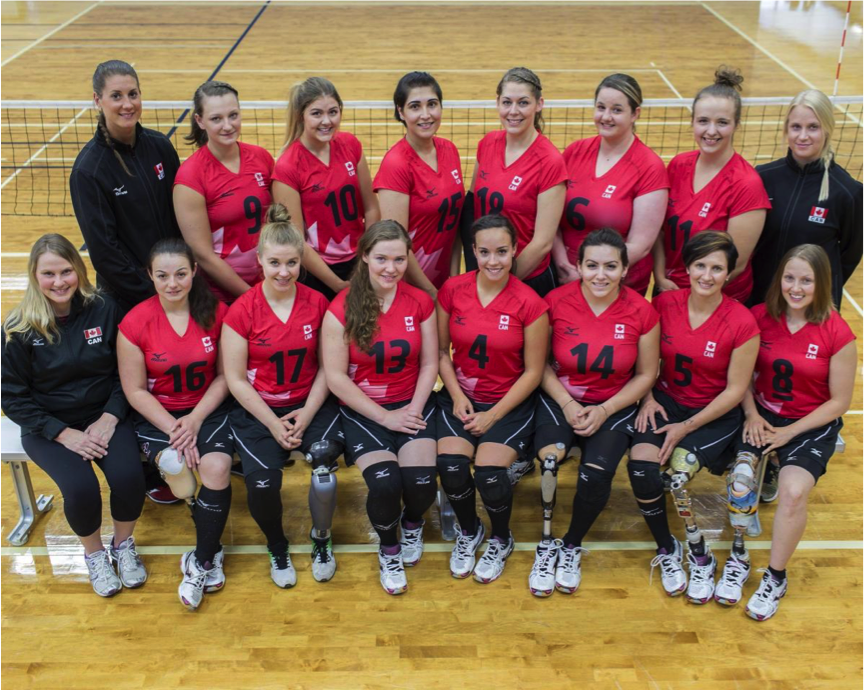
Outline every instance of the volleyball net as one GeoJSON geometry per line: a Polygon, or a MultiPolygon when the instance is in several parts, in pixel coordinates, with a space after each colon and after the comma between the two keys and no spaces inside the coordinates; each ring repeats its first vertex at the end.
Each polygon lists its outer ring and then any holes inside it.
{"type": "MultiPolygon", "coordinates": [[[[68,184],[70,171],[79,152],[95,133],[97,114],[91,101],[5,101],[0,104],[0,141],[2,145],[2,214],[13,215],[73,216],[68,184]]],[[[787,147],[782,127],[791,97],[743,98],[742,123],[734,139],[736,148],[753,166],[785,156],[787,147]]],[[[636,133],[666,162],[677,154],[695,148],[691,130],[690,101],[681,99],[645,100],[636,133]]],[[[362,142],[373,176],[387,150],[405,133],[402,125],[394,118],[392,102],[383,101],[345,102],[341,129],[354,134],[362,142]]],[[[447,101],[438,135],[453,141],[462,156],[464,177],[471,178],[478,141],[487,133],[500,128],[495,101],[447,101]]],[[[858,180],[862,177],[862,96],[834,98],[836,121],[833,139],[837,162],[858,180]]],[[[544,132],[561,151],[573,141],[595,135],[592,100],[547,100],[543,113],[546,123],[544,132]]],[[[242,140],[264,147],[277,158],[284,141],[286,102],[242,102],[242,140]]],[[[182,161],[192,153],[192,147],[182,138],[188,133],[192,116],[189,102],[145,102],[141,125],[169,135],[182,161]]]]}

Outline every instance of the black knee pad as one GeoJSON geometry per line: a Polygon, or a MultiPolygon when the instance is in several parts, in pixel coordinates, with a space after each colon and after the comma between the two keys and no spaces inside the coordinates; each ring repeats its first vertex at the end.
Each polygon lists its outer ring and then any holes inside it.
{"type": "Polygon", "coordinates": [[[367,505],[367,512],[373,526],[378,530],[388,530],[395,526],[401,514],[401,503],[403,488],[400,467],[396,461],[385,461],[371,465],[363,471],[363,476],[368,488],[367,505]]]}
{"type": "Polygon", "coordinates": [[[450,499],[458,499],[469,494],[474,491],[474,481],[470,468],[470,458],[466,456],[457,454],[440,454],[437,458],[437,466],[442,488],[450,499]]]}
{"type": "Polygon", "coordinates": [[[475,471],[475,480],[477,488],[486,507],[493,507],[507,506],[512,500],[513,490],[506,468],[495,466],[476,466],[475,471]]]}
{"type": "Polygon", "coordinates": [[[614,473],[582,463],[579,468],[579,477],[577,481],[576,496],[586,505],[598,507],[598,510],[605,506],[610,496],[614,473]]]}
{"type": "Polygon", "coordinates": [[[437,490],[437,469],[433,466],[424,467],[401,467],[400,471],[402,478],[406,519],[413,522],[421,520],[423,515],[435,501],[437,490]]]}
{"type": "Polygon", "coordinates": [[[664,489],[660,471],[660,464],[652,462],[637,460],[629,460],[627,467],[628,473],[633,491],[636,498],[640,500],[647,501],[653,500],[663,495],[664,489]]]}
{"type": "Polygon", "coordinates": [[[276,514],[281,514],[282,509],[281,492],[283,474],[281,470],[269,469],[260,469],[247,474],[244,478],[247,489],[248,506],[252,515],[256,520],[267,519],[276,514]]]}

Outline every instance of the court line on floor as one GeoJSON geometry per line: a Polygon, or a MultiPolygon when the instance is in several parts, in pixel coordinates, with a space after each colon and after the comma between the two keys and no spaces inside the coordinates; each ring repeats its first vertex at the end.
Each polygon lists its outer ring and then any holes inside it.
{"type": "Polygon", "coordinates": [[[97,6],[101,4],[102,0],[100,0],[84,10],[35,41],[10,57],[0,63],[0,67],[4,67],[12,61],[22,55],[71,24],[81,17],[88,13],[97,6]]]}
{"type": "MultiPolygon", "coordinates": [[[[318,69],[312,68],[305,69],[295,68],[256,68],[244,69],[240,68],[223,70],[223,74],[300,74],[309,73],[318,74],[322,73],[369,74],[403,74],[411,70],[407,67],[398,69],[358,68],[337,69],[333,68],[318,69]]],[[[622,72],[658,72],[656,68],[605,68],[563,69],[532,67],[532,71],[547,73],[599,73],[622,72]]],[[[434,69],[427,66],[423,70],[435,74],[461,74],[470,73],[483,74],[487,73],[498,74],[506,72],[508,68],[446,69],[434,69]]],[[[170,69],[158,69],[139,70],[140,74],[166,74],[207,73],[205,69],[192,70],[170,69]]]]}
{"type": "MultiPolygon", "coordinates": [[[[249,24],[246,27],[234,44],[224,56],[210,76],[207,81],[212,81],[248,34],[266,9],[270,6],[271,0],[266,0],[249,24]]],[[[190,108],[186,108],[166,135],[170,140],[174,134],[190,112],[190,108]]]]}
{"type": "MultiPolygon", "coordinates": [[[[0,548],[0,556],[84,556],[83,546],[63,545],[62,546],[4,547],[0,548]]],[[[656,543],[647,541],[635,541],[633,542],[585,542],[585,549],[589,551],[656,551],[656,543]]],[[[864,550],[864,541],[844,540],[825,541],[813,540],[804,540],[799,543],[797,550],[864,550]]],[[[195,548],[195,545],[149,546],[138,544],[135,549],[142,555],[180,555],[195,548]]],[[[334,544],[334,552],[344,554],[373,553],[378,551],[378,544],[334,544]]],[[[267,554],[267,547],[263,545],[224,545],[225,554],[267,554]]],[[[430,553],[448,553],[452,551],[454,543],[447,542],[439,543],[426,542],[423,550],[430,553]]],[[[747,540],[747,550],[770,550],[772,541],[762,540],[747,540]]],[[[537,546],[537,542],[516,542],[514,551],[525,552],[533,552],[537,546]]],[[[289,550],[293,554],[307,554],[310,548],[306,543],[292,545],[289,550]]],[[[710,542],[712,549],[729,550],[732,545],[731,541],[710,542]]]]}
{"type": "Polygon", "coordinates": [[[670,80],[666,77],[664,72],[659,68],[655,70],[674,94],[675,94],[677,98],[684,98],[681,93],[677,90],[670,80]]]}
{"type": "Polygon", "coordinates": [[[843,290],[843,295],[858,313],[864,319],[864,311],[862,308],[846,289],[843,290]]]}

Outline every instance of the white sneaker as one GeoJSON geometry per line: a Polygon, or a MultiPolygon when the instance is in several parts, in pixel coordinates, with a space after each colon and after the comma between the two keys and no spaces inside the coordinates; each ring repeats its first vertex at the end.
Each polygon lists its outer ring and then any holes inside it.
{"type": "Polygon", "coordinates": [[[275,554],[268,548],[268,553],[270,558],[271,566],[270,574],[273,581],[279,588],[288,588],[293,587],[296,583],[296,572],[292,564],[287,544],[282,552],[275,554]]]}
{"type": "Polygon", "coordinates": [[[759,586],[750,599],[746,608],[747,615],[756,620],[761,621],[769,619],[776,613],[779,606],[779,600],[787,593],[787,583],[788,579],[784,579],[782,583],[778,583],[767,569],[760,569],[764,574],[759,586]]]}
{"type": "Polygon", "coordinates": [[[481,583],[487,584],[499,578],[503,572],[506,560],[512,552],[515,546],[515,542],[511,533],[507,543],[502,543],[496,537],[491,537],[487,542],[487,547],[484,553],[477,562],[474,571],[474,576],[475,580],[481,583]]]}
{"type": "Polygon", "coordinates": [[[563,545],[560,539],[550,541],[542,541],[537,545],[534,563],[529,576],[529,588],[532,594],[538,597],[549,597],[555,589],[555,573],[560,551],[563,545]]]}
{"type": "Polygon", "coordinates": [[[402,557],[404,566],[409,567],[415,566],[420,560],[422,556],[424,547],[423,536],[423,528],[426,521],[422,521],[419,527],[415,529],[406,529],[403,524],[400,542],[402,551],[402,557]]]}
{"type": "Polygon", "coordinates": [[[206,579],[211,572],[200,565],[195,557],[194,550],[190,550],[182,555],[180,565],[183,578],[178,589],[179,600],[192,612],[199,607],[204,596],[206,579]]]}
{"type": "Polygon", "coordinates": [[[674,597],[681,594],[687,587],[687,576],[682,565],[683,557],[683,548],[680,542],[673,535],[674,545],[672,553],[667,553],[662,548],[650,563],[651,573],[649,584],[653,579],[654,568],[660,565],[662,584],[667,595],[674,597]]]}
{"type": "Polygon", "coordinates": [[[332,579],[336,570],[336,561],[333,551],[332,538],[319,539],[311,536],[312,546],[311,556],[312,562],[311,567],[313,578],[318,582],[326,582],[332,579]]]}
{"type": "Polygon", "coordinates": [[[517,459],[507,470],[510,481],[512,485],[516,485],[525,475],[532,472],[536,469],[534,457],[526,459],[517,459]]]}
{"type": "Polygon", "coordinates": [[[706,557],[710,558],[703,564],[699,564],[695,555],[688,550],[687,558],[690,575],[687,591],[687,599],[694,604],[704,604],[713,598],[715,584],[714,579],[716,571],[716,560],[710,549],[706,546],[706,557]]]}
{"type": "Polygon", "coordinates": [[[581,582],[581,554],[589,552],[581,547],[562,547],[559,555],[555,578],[555,586],[558,591],[567,594],[571,594],[577,590],[581,582]]]}
{"type": "Polygon", "coordinates": [[[726,561],[721,576],[716,585],[714,593],[714,598],[718,603],[729,606],[735,605],[741,600],[743,587],[749,577],[750,569],[750,563],[739,558],[733,553],[726,561]]]}
{"type": "Polygon", "coordinates": [[[90,581],[94,591],[98,595],[102,597],[109,597],[114,595],[122,589],[122,582],[115,572],[110,560],[107,549],[103,549],[89,555],[85,555],[85,561],[88,568],[90,581]]]}
{"type": "Polygon", "coordinates": [[[208,575],[205,581],[204,592],[206,593],[215,592],[223,588],[226,580],[223,568],[224,560],[224,546],[215,554],[212,568],[208,571],[208,575]]]}
{"type": "Polygon", "coordinates": [[[452,551],[450,561],[450,567],[451,575],[456,578],[466,578],[471,575],[474,569],[476,560],[476,552],[479,546],[485,538],[485,529],[482,522],[478,521],[478,527],[476,535],[472,536],[464,534],[461,530],[457,530],[456,539],[456,543],[452,551]]]}
{"type": "Polygon", "coordinates": [[[386,555],[380,549],[378,555],[379,561],[380,581],[383,588],[388,594],[395,595],[402,594],[407,590],[408,584],[402,557],[401,552],[394,555],[386,555]]]}
{"type": "Polygon", "coordinates": [[[135,588],[142,586],[146,581],[148,577],[146,569],[135,548],[134,537],[130,536],[114,549],[114,537],[110,540],[108,553],[112,563],[115,567],[118,576],[124,587],[135,588]]]}

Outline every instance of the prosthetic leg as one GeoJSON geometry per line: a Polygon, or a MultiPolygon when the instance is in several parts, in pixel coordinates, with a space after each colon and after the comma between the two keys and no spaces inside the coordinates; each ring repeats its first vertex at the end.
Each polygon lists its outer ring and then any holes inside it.
{"type": "Polygon", "coordinates": [[[696,475],[700,469],[698,457],[686,449],[675,448],[670,459],[670,468],[665,472],[669,477],[669,484],[675,503],[678,515],[684,520],[686,537],[691,553],[702,557],[705,553],[705,543],[692,510],[692,500],[685,485],[696,475]]]}
{"type": "Polygon", "coordinates": [[[456,517],[451,505],[444,490],[440,487],[437,491],[437,503],[439,510],[439,514],[442,538],[448,541],[453,541],[456,537],[456,517]]]}
{"type": "Polygon", "coordinates": [[[556,503],[557,487],[557,476],[559,461],[563,459],[566,446],[562,443],[556,443],[557,453],[548,454],[540,461],[541,467],[541,504],[543,512],[543,528],[541,542],[549,542],[553,541],[552,528],[553,511],[556,503]]]}
{"type": "Polygon", "coordinates": [[[160,474],[176,497],[185,501],[191,510],[193,510],[195,494],[197,487],[197,480],[193,472],[186,464],[184,456],[171,447],[167,447],[157,454],[155,462],[160,474]]]}
{"type": "Polygon", "coordinates": [[[313,527],[311,532],[312,546],[312,577],[319,582],[329,581],[336,572],[336,562],[333,552],[331,536],[332,522],[336,507],[337,480],[334,472],[338,467],[337,461],[343,450],[342,445],[331,440],[322,440],[312,444],[304,459],[312,465],[310,486],[308,498],[313,527]]]}

